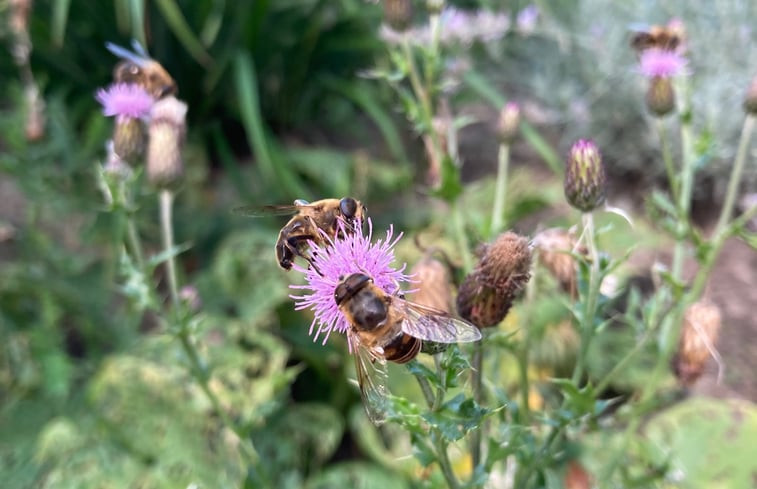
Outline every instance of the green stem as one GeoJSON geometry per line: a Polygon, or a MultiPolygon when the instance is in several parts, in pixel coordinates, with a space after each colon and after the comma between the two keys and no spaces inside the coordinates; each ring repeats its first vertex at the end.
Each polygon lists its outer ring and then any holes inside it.
{"type": "Polygon", "coordinates": [[[662,155],[671,191],[674,201],[679,201],[679,186],[672,157],[672,154],[663,118],[656,118],[658,133],[660,140],[662,155]]]}
{"type": "MultiPolygon", "coordinates": [[[[483,340],[475,343],[473,347],[472,370],[472,380],[473,398],[478,405],[483,405],[483,387],[482,383],[483,375],[483,340]]],[[[484,426],[483,428],[483,423],[478,429],[474,430],[471,437],[470,446],[473,468],[477,467],[481,461],[481,446],[484,426]]]]}
{"type": "Polygon", "coordinates": [[[144,273],[145,269],[141,243],[133,217],[131,215],[127,215],[126,221],[127,227],[127,237],[129,244],[138,266],[139,270],[144,273]]]}
{"type": "Polygon", "coordinates": [[[495,189],[494,203],[493,207],[490,234],[491,238],[501,231],[504,225],[504,210],[507,191],[508,169],[510,152],[510,148],[509,144],[501,144],[499,148],[498,161],[498,170],[495,189]]]}
{"type": "Polygon", "coordinates": [[[168,280],[170,296],[174,307],[179,307],[179,301],[177,279],[174,255],[173,251],[174,245],[172,218],[172,205],[174,197],[172,191],[164,189],[159,193],[160,205],[160,218],[163,243],[164,248],[168,256],[166,263],[167,280],[168,280]]]}
{"type": "Polygon", "coordinates": [[[680,131],[682,151],[681,185],[678,203],[679,213],[677,217],[678,223],[676,230],[676,241],[671,272],[674,279],[680,281],[682,277],[682,273],[686,250],[686,244],[685,235],[690,212],[691,197],[694,175],[692,148],[691,123],[690,118],[690,110],[687,105],[682,111],[680,131]]]}
{"type": "Polygon", "coordinates": [[[581,319],[581,342],[579,354],[572,378],[573,383],[577,385],[580,381],[584,372],[589,346],[595,330],[594,321],[596,313],[600,284],[600,279],[599,256],[596,244],[593,217],[592,212],[587,212],[582,215],[583,227],[584,227],[583,234],[586,241],[589,253],[590,266],[589,275],[589,285],[582,318],[581,319]]]}
{"type": "Polygon", "coordinates": [[[733,166],[725,199],[718,222],[715,233],[717,235],[722,233],[731,217],[743,170],[749,146],[755,123],[755,118],[752,114],[747,114],[742,130],[736,157],[733,166]]]}
{"type": "Polygon", "coordinates": [[[517,358],[518,362],[520,380],[519,384],[520,395],[521,395],[520,424],[527,426],[529,422],[530,415],[529,400],[529,389],[528,366],[529,358],[530,336],[527,330],[523,330],[524,338],[522,347],[518,352],[517,358]]]}
{"type": "Polygon", "coordinates": [[[414,374],[420,386],[421,390],[428,405],[430,410],[434,403],[434,395],[430,385],[428,381],[422,376],[418,374],[414,374]]]}

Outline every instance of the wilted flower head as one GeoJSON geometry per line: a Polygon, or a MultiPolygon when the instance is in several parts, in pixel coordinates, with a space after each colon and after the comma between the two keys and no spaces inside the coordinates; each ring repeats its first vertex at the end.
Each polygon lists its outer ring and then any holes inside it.
{"type": "Polygon", "coordinates": [[[372,224],[370,217],[367,221],[369,233],[365,236],[361,230],[333,240],[324,235],[326,243],[323,247],[311,242],[312,266],[306,269],[295,263],[293,269],[305,274],[307,285],[290,285],[290,288],[310,291],[304,295],[291,296],[296,302],[295,310],[310,309],[315,313],[309,332],[317,340],[321,334],[325,334],[324,345],[333,331],[346,332],[349,324],[337,305],[334,297],[335,289],[343,278],[355,273],[361,273],[371,277],[374,284],[388,294],[396,294],[401,283],[409,280],[409,276],[404,273],[405,265],[393,269],[394,255],[394,247],[402,236],[402,232],[394,238],[393,227],[389,228],[384,239],[371,244],[372,234],[372,224]]]}
{"type": "Polygon", "coordinates": [[[650,48],[642,51],[640,56],[639,67],[641,73],[648,78],[653,78],[657,77],[666,78],[684,74],[688,61],[684,56],[675,51],[659,48],[650,48]]]}
{"type": "Polygon", "coordinates": [[[567,162],[564,183],[564,190],[566,198],[572,206],[584,212],[589,212],[605,202],[605,192],[606,178],[601,156],[597,147],[592,141],[584,140],[578,140],[571,148],[567,162]]]}
{"type": "Polygon", "coordinates": [[[721,316],[719,308],[712,302],[700,301],[689,306],[684,313],[684,321],[681,332],[678,349],[672,361],[674,373],[683,384],[690,385],[702,375],[706,362],[710,356],[716,355],[714,348],[716,343],[721,325],[721,316]]]}
{"type": "Polygon", "coordinates": [[[183,142],[186,130],[185,118],[188,109],[187,104],[172,96],[168,96],[156,102],[152,108],[149,129],[149,138],[146,167],[148,179],[154,185],[161,187],[167,187],[176,184],[183,177],[184,167],[182,153],[183,142]]]}
{"type": "Polygon", "coordinates": [[[675,93],[673,85],[670,78],[664,77],[653,77],[650,81],[645,99],[647,107],[654,115],[661,117],[670,113],[675,107],[675,93]]]}
{"type": "Polygon", "coordinates": [[[394,31],[403,32],[410,26],[412,19],[412,5],[410,0],[384,0],[384,17],[385,23],[391,27],[394,31]]]}
{"type": "Polygon", "coordinates": [[[577,246],[576,236],[569,230],[561,228],[551,228],[540,232],[534,237],[533,244],[538,253],[539,261],[551,274],[558,282],[563,290],[572,295],[576,294],[577,270],[577,263],[572,253],[586,255],[589,251],[583,246],[577,246]]]}
{"type": "Polygon", "coordinates": [[[748,114],[757,115],[757,76],[755,76],[752,81],[747,91],[744,101],[743,105],[744,109],[748,114]]]}
{"type": "Polygon", "coordinates": [[[465,279],[459,289],[457,300],[457,308],[460,316],[481,328],[494,326],[504,319],[515,299],[530,278],[531,250],[527,239],[512,232],[506,232],[497,237],[494,243],[485,246],[481,251],[479,261],[474,269],[465,279]]]}
{"type": "Polygon", "coordinates": [[[497,134],[501,143],[508,144],[512,142],[517,137],[520,121],[520,106],[514,102],[508,102],[501,110],[499,116],[497,128],[497,134]]]}
{"type": "Polygon", "coordinates": [[[131,119],[146,119],[149,115],[155,100],[141,86],[134,84],[118,83],[107,88],[98,90],[95,98],[103,107],[103,112],[106,117],[116,117],[117,123],[125,122],[131,119]]]}

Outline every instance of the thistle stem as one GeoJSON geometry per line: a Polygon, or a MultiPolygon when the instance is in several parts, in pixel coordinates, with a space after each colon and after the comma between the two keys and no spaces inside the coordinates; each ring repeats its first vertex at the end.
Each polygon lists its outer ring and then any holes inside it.
{"type": "Polygon", "coordinates": [[[658,133],[660,140],[662,155],[671,191],[674,201],[678,201],[679,197],[679,183],[676,174],[667,132],[663,118],[656,118],[658,133]]]}
{"type": "Polygon", "coordinates": [[[127,229],[127,238],[138,267],[141,272],[145,272],[141,241],[139,237],[133,217],[131,215],[127,215],[126,221],[127,229]]]}
{"type": "MultiPolygon", "coordinates": [[[[482,384],[483,374],[483,340],[475,343],[473,347],[472,368],[472,385],[474,401],[480,406],[483,402],[483,388],[482,384]]],[[[470,448],[472,460],[472,464],[474,468],[480,464],[481,460],[481,447],[483,426],[483,422],[479,429],[474,430],[471,436],[470,448]]]]}
{"type": "Polygon", "coordinates": [[[504,227],[504,217],[503,217],[507,191],[508,171],[510,148],[509,144],[501,144],[499,148],[498,159],[498,169],[495,189],[495,193],[490,232],[490,237],[496,235],[504,227]]]}
{"type": "Polygon", "coordinates": [[[473,269],[473,262],[465,229],[458,200],[453,203],[452,206],[453,222],[455,234],[462,258],[465,271],[468,272],[473,269]]]}
{"type": "Polygon", "coordinates": [[[676,241],[671,272],[674,279],[680,281],[682,277],[682,272],[686,249],[686,241],[684,236],[689,218],[694,173],[692,151],[692,143],[690,113],[690,109],[686,108],[682,111],[680,129],[682,153],[681,184],[678,203],[679,216],[677,216],[678,224],[676,230],[676,241]]]}
{"type": "Polygon", "coordinates": [[[747,114],[742,130],[736,157],[732,169],[725,199],[715,232],[716,235],[722,233],[731,217],[743,170],[749,146],[755,123],[755,118],[752,114],[747,114]]]}
{"type": "Polygon", "coordinates": [[[573,372],[572,378],[573,384],[578,384],[584,372],[586,360],[590,343],[594,333],[594,321],[596,313],[600,284],[600,277],[599,256],[596,244],[593,215],[590,211],[582,215],[583,227],[584,227],[583,234],[589,253],[590,266],[589,273],[589,285],[583,313],[581,320],[581,342],[578,360],[573,372]]]}
{"type": "Polygon", "coordinates": [[[179,307],[179,301],[177,279],[174,255],[173,250],[174,246],[174,242],[172,222],[172,215],[173,191],[162,189],[159,194],[160,204],[160,217],[163,242],[164,249],[168,256],[166,260],[166,270],[170,296],[174,307],[179,307]]]}

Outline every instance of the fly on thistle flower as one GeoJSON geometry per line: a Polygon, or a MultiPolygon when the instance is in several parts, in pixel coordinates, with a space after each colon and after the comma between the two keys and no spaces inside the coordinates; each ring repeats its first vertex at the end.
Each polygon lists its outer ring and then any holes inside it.
{"type": "Polygon", "coordinates": [[[310,267],[306,269],[294,264],[294,269],[305,274],[307,285],[291,285],[290,287],[311,292],[294,298],[297,310],[310,309],[315,313],[309,334],[315,331],[314,340],[324,333],[324,344],[333,331],[346,333],[350,351],[355,355],[357,379],[368,417],[375,424],[381,424],[388,416],[386,360],[404,364],[416,357],[424,340],[442,343],[470,342],[479,340],[482,336],[476,327],[441,311],[407,301],[401,296],[400,284],[411,280],[404,272],[405,266],[398,268],[393,267],[395,247],[402,235],[395,236],[391,226],[384,239],[372,244],[372,223],[368,218],[368,234],[364,235],[361,231],[350,234],[342,233],[333,239],[327,236],[322,246],[311,242],[313,259],[310,267]]]}

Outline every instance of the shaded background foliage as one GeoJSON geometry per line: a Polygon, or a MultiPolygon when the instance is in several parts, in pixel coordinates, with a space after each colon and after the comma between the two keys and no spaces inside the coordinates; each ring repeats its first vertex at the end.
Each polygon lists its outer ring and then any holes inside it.
{"type": "MultiPolygon", "coordinates": [[[[443,210],[430,207],[416,192],[424,170],[421,146],[396,110],[396,100],[385,86],[360,76],[385,54],[377,34],[382,8],[361,0],[179,1],[117,1],[99,4],[77,1],[36,1],[31,17],[32,67],[47,104],[45,137],[36,143],[25,140],[23,94],[11,56],[0,56],[0,225],[10,237],[0,241],[0,470],[8,487],[122,486],[125,480],[142,487],[232,487],[245,478],[233,439],[221,430],[207,401],[189,379],[182,357],[152,316],[133,307],[146,300],[144,286],[119,259],[124,224],[117,215],[103,213],[95,168],[112,127],[92,98],[97,88],[109,83],[115,59],[104,47],[106,41],[127,46],[132,38],[141,40],[179,83],[179,97],[189,102],[188,175],[177,206],[177,240],[193,246],[181,259],[183,277],[198,288],[204,310],[196,327],[224,406],[248,427],[262,455],[275,469],[277,487],[333,487],[346,482],[363,487],[417,487],[423,475],[411,461],[394,461],[387,453],[409,453],[409,442],[390,426],[381,436],[366,424],[357,392],[345,379],[352,368],[343,340],[314,345],[305,332],[311,318],[293,311],[286,287],[292,278],[277,269],[272,252],[280,220],[243,221],[228,212],[237,203],[282,203],[298,198],[353,195],[367,202],[378,228],[392,221],[399,229],[429,229],[440,234],[446,224],[443,210]]],[[[705,94],[694,101],[706,116],[700,142],[700,162],[712,176],[721,172],[737,135],[736,121],[724,107],[737,105],[757,60],[756,7],[748,2],[716,2],[706,15],[696,14],[710,2],[638,3],[585,1],[537,2],[544,22],[532,36],[510,33],[499,46],[471,48],[473,69],[495,88],[531,104],[530,118],[561,147],[580,135],[595,134],[617,176],[652,179],[662,171],[650,166],[658,151],[645,121],[638,82],[632,71],[633,55],[627,47],[627,25],[637,21],[663,22],[673,15],[683,16],[692,32],[693,69],[705,94]],[[611,39],[598,45],[597,28],[611,39]]],[[[464,171],[469,181],[493,172],[496,143],[486,122],[495,112],[490,108],[472,112],[480,120],[467,129],[470,140],[464,171]]],[[[538,177],[516,174],[511,218],[528,216],[562,200],[560,186],[544,190],[538,177]]],[[[492,189],[483,177],[466,195],[472,232],[483,227],[492,189]]],[[[533,355],[553,365],[565,342],[545,326],[555,320],[542,308],[544,337],[533,355]]],[[[152,252],[160,249],[155,208],[144,198],[138,222],[152,252]]],[[[452,2],[466,8],[482,5],[518,12],[525,2],[452,2]]],[[[483,95],[467,83],[452,99],[468,105],[483,95]]],[[[607,357],[596,353],[590,367],[605,371],[607,357]]],[[[539,159],[533,147],[519,149],[529,162],[539,159]]],[[[419,254],[409,244],[401,255],[411,261],[419,254]]],[[[655,429],[664,437],[670,421],[664,418],[655,429]]],[[[623,383],[641,382],[633,369],[623,383]]],[[[12,44],[10,33],[2,28],[4,45],[12,44]]],[[[614,345],[631,342],[625,333],[614,345]]],[[[11,2],[0,3],[4,17],[11,2]]],[[[705,185],[703,199],[714,197],[705,185]]]]}

